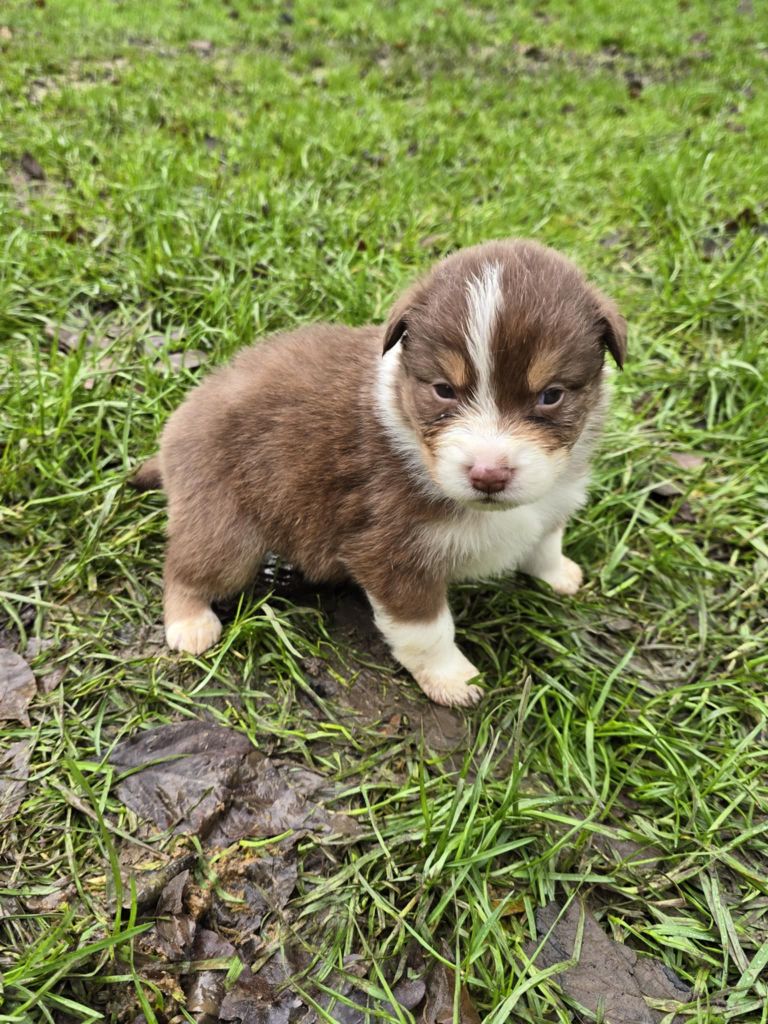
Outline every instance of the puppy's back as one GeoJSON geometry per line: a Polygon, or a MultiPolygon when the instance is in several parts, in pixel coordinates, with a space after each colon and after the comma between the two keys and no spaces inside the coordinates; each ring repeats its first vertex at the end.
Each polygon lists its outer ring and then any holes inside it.
{"type": "Polygon", "coordinates": [[[185,505],[185,516],[194,516],[194,510],[234,504],[250,516],[271,547],[286,551],[299,534],[318,550],[338,544],[337,531],[345,530],[345,508],[354,519],[357,490],[366,483],[366,469],[377,430],[370,406],[377,362],[381,358],[382,328],[376,327],[353,328],[331,325],[317,325],[274,336],[241,351],[232,362],[209,375],[171,416],[161,437],[160,472],[171,505],[185,505]],[[291,529],[291,522],[315,517],[321,532],[291,529]]]}

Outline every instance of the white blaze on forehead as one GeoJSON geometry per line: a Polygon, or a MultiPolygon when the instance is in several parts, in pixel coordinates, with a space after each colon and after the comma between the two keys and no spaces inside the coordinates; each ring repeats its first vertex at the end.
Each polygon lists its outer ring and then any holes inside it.
{"type": "Polygon", "coordinates": [[[478,274],[470,279],[467,285],[468,308],[465,329],[470,358],[475,368],[477,376],[476,403],[483,411],[490,412],[494,409],[491,386],[492,366],[492,345],[493,335],[502,301],[501,282],[501,266],[497,263],[485,263],[478,274]]]}

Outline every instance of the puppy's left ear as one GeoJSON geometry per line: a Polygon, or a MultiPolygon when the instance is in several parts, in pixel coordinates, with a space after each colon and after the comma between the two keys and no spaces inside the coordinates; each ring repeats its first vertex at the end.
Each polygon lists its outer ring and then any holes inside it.
{"type": "Polygon", "coordinates": [[[391,318],[386,328],[382,355],[385,354],[399,342],[404,341],[407,335],[408,327],[407,317],[401,316],[398,318],[391,318]]]}
{"type": "Polygon", "coordinates": [[[385,354],[399,342],[406,343],[410,321],[413,315],[418,311],[422,301],[424,289],[423,279],[415,282],[397,299],[392,307],[386,323],[382,355],[385,354]]]}
{"type": "Polygon", "coordinates": [[[598,307],[598,322],[601,333],[600,337],[604,348],[611,354],[620,370],[624,366],[627,350],[627,322],[613,302],[601,293],[597,291],[596,296],[598,307]]]}

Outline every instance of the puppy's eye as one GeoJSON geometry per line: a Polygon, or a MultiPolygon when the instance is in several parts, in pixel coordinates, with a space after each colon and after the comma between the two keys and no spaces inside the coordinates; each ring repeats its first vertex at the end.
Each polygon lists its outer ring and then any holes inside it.
{"type": "Polygon", "coordinates": [[[540,408],[552,409],[560,405],[563,399],[565,392],[564,388],[555,386],[543,390],[537,397],[537,406],[540,408]]]}
{"type": "Polygon", "coordinates": [[[433,385],[433,389],[438,398],[445,400],[452,400],[456,398],[456,393],[452,386],[444,382],[439,382],[433,385]]]}

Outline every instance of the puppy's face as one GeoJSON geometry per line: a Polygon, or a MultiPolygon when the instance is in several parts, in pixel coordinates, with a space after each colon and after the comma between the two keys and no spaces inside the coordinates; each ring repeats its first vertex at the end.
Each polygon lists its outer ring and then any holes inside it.
{"type": "Polygon", "coordinates": [[[577,269],[564,257],[535,243],[515,241],[482,245],[453,254],[406,293],[394,307],[385,334],[381,398],[391,436],[427,476],[432,490],[458,503],[490,510],[532,503],[545,495],[567,469],[580,439],[598,429],[603,400],[604,355],[607,350],[621,367],[625,356],[626,325],[611,302],[588,285],[577,269]]]}

